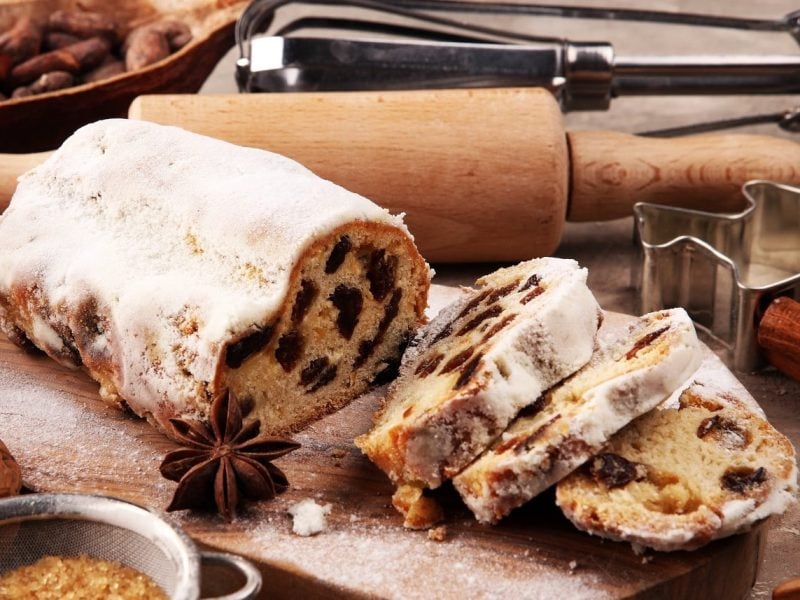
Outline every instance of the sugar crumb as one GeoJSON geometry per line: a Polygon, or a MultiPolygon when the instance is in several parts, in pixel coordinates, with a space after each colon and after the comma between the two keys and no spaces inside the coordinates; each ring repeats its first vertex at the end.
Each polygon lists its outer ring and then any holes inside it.
{"type": "Polygon", "coordinates": [[[640,544],[636,543],[631,543],[631,548],[635,555],[640,556],[644,555],[646,551],[646,547],[640,544]]]}
{"type": "Polygon", "coordinates": [[[578,566],[578,564],[577,560],[572,560],[568,563],[570,574],[574,573],[574,572],[578,566]]]}
{"type": "Polygon", "coordinates": [[[288,512],[293,518],[293,532],[297,535],[306,537],[318,534],[327,529],[326,516],[331,513],[331,504],[318,505],[313,499],[305,499],[289,507],[288,512]]]}

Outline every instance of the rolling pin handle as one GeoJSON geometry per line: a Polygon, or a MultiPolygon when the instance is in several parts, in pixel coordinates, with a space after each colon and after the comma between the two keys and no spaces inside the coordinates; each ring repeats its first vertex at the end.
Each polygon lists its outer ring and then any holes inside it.
{"type": "Polygon", "coordinates": [[[571,173],[571,189],[567,221],[589,221],[615,219],[630,216],[635,202],[647,202],[713,212],[737,212],[745,207],[740,188],[748,180],[762,179],[800,185],[800,144],[782,138],[748,134],[709,134],[666,139],[652,138],[608,131],[577,131],[568,133],[571,173]]]}

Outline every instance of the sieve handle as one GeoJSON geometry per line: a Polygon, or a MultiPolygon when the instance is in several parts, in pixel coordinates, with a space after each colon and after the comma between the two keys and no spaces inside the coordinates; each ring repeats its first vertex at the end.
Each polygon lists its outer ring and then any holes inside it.
{"type": "Polygon", "coordinates": [[[219,552],[207,552],[205,551],[200,553],[202,562],[220,565],[239,571],[245,578],[245,582],[239,590],[227,595],[203,599],[206,600],[249,600],[254,599],[261,589],[262,585],[262,577],[260,571],[249,561],[239,556],[231,554],[219,552]]]}

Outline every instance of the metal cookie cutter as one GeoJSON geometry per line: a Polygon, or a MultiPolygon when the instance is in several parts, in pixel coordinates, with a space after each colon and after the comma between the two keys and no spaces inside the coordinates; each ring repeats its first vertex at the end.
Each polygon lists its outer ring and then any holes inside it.
{"type": "Polygon", "coordinates": [[[642,203],[634,206],[635,235],[643,256],[637,267],[642,313],[682,305],[694,320],[725,346],[731,355],[733,367],[741,371],[753,371],[764,365],[756,339],[758,323],[770,302],[781,295],[800,300],[800,188],[756,179],[746,183],[742,190],[748,206],[739,214],[721,214],[642,203]]]}

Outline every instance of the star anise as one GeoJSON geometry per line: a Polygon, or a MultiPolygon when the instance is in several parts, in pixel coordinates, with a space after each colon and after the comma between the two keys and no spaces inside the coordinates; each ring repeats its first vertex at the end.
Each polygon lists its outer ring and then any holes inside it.
{"type": "Polygon", "coordinates": [[[216,397],[211,404],[209,423],[186,419],[170,419],[173,436],[185,447],[168,453],[161,464],[160,470],[163,476],[179,483],[167,511],[197,508],[215,508],[229,521],[233,516],[241,497],[252,500],[271,499],[288,488],[288,481],[284,473],[270,462],[299,448],[300,444],[288,439],[260,435],[260,421],[254,419],[244,424],[242,409],[237,399],[226,391],[216,397]]]}

